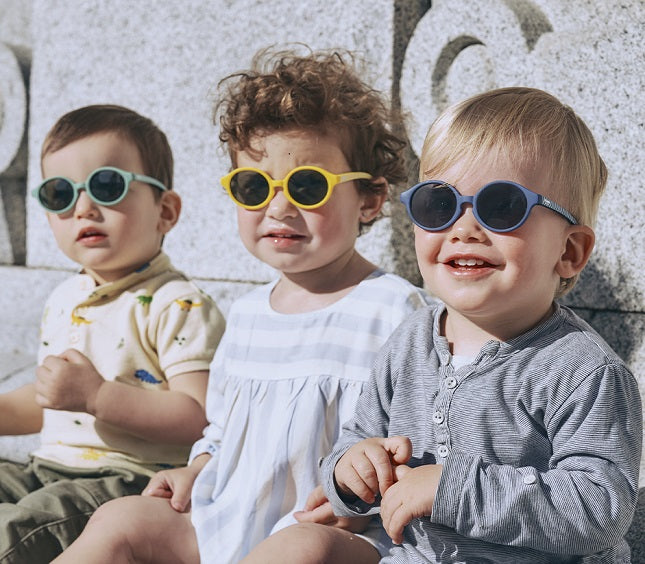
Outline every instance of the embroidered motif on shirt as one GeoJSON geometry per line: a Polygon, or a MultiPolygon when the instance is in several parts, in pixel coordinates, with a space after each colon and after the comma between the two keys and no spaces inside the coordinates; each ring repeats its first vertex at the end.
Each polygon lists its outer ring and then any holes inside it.
{"type": "Polygon", "coordinates": [[[82,316],[76,313],[76,309],[72,311],[71,316],[71,321],[73,325],[91,324],[93,322],[91,321],[86,319],[82,316]]]}
{"type": "Polygon", "coordinates": [[[89,460],[98,460],[106,455],[92,448],[88,448],[83,451],[80,455],[81,460],[82,459],[89,460]]]}
{"type": "Polygon", "coordinates": [[[148,305],[152,302],[153,296],[149,295],[139,295],[137,296],[136,297],[137,301],[143,306],[147,306],[148,305]]]}
{"type": "Polygon", "coordinates": [[[193,308],[203,306],[202,302],[193,302],[192,300],[186,299],[178,299],[174,301],[179,305],[181,310],[184,311],[189,311],[193,308]]]}
{"type": "Polygon", "coordinates": [[[138,369],[140,370],[136,370],[134,376],[141,381],[147,383],[158,384],[162,382],[162,380],[157,379],[150,373],[143,369],[138,369]]]}

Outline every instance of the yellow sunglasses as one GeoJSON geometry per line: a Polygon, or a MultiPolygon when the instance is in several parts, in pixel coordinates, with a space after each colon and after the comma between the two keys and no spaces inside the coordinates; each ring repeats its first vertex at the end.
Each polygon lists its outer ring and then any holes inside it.
{"type": "Polygon", "coordinates": [[[281,180],[274,180],[264,171],[251,167],[244,167],[235,169],[221,179],[222,185],[236,204],[248,210],[257,210],[267,205],[275,195],[275,188],[281,187],[286,198],[294,205],[302,209],[308,210],[317,208],[325,204],[331,196],[333,188],[338,184],[359,179],[371,179],[372,175],[362,172],[351,172],[340,174],[335,174],[321,168],[313,166],[300,166],[292,170],[281,180]]]}

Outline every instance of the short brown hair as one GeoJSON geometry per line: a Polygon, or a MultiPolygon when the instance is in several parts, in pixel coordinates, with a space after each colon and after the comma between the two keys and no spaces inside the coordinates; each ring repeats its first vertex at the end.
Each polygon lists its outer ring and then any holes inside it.
{"type": "Polygon", "coordinates": [[[173,182],[173,168],[174,164],[172,152],[166,136],[153,121],[128,108],[116,105],[91,105],[76,109],[65,114],[57,121],[47,134],[42,147],[41,158],[64,147],[73,142],[91,135],[104,132],[113,132],[131,141],[139,150],[145,174],[158,180],[171,190],[173,182]]]}
{"type": "MultiPolygon", "coordinates": [[[[556,189],[555,201],[573,214],[578,223],[594,227],[601,196],[605,188],[608,174],[606,166],[598,151],[593,135],[582,119],[569,107],[550,94],[538,89],[522,87],[497,88],[474,96],[447,108],[433,123],[425,139],[420,164],[421,179],[432,177],[458,162],[471,167],[491,152],[512,159],[519,167],[538,166],[548,180],[556,189]]],[[[575,285],[578,276],[562,281],[556,297],[564,295],[575,285]]]]}
{"type": "MultiPolygon", "coordinates": [[[[383,176],[392,185],[408,179],[402,154],[406,142],[390,130],[391,112],[382,95],[360,79],[355,65],[356,57],[347,51],[311,51],[304,56],[292,51],[275,51],[271,48],[256,53],[249,70],[232,74],[220,81],[221,96],[216,102],[213,116],[215,125],[220,127],[219,140],[227,145],[231,161],[235,167],[237,152],[251,150],[250,144],[253,137],[292,129],[319,130],[329,133],[338,132],[342,150],[352,170],[370,173],[375,177],[383,176]]],[[[360,189],[380,192],[383,188],[361,180],[360,189]]]]}

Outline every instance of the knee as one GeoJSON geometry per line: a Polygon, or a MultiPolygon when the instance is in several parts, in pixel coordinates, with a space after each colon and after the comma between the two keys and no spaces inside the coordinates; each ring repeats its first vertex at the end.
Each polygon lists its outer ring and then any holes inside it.
{"type": "Polygon", "coordinates": [[[109,501],[99,507],[90,518],[85,529],[85,533],[89,534],[94,531],[117,545],[127,543],[146,521],[146,517],[150,515],[145,513],[145,509],[140,502],[141,496],[129,496],[109,501]]]}
{"type": "Polygon", "coordinates": [[[335,548],[337,530],[326,525],[311,523],[298,523],[284,529],[275,534],[275,540],[287,562],[302,564],[322,564],[330,562],[335,548]]]}

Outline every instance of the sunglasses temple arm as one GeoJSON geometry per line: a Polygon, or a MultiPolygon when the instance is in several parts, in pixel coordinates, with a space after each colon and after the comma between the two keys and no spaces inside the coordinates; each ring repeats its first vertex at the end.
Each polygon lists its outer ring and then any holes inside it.
{"type": "Polygon", "coordinates": [[[569,221],[573,225],[577,225],[578,223],[571,213],[556,203],[542,196],[540,198],[539,204],[559,214],[569,221]]]}

